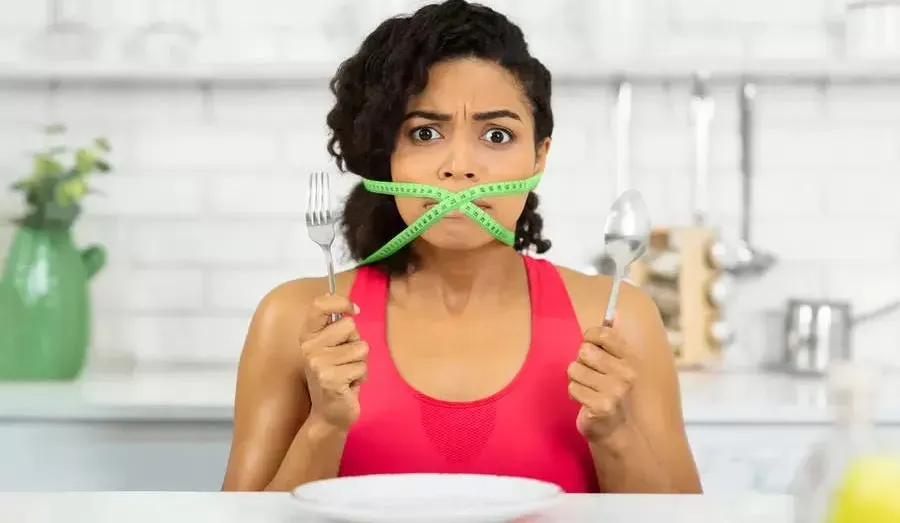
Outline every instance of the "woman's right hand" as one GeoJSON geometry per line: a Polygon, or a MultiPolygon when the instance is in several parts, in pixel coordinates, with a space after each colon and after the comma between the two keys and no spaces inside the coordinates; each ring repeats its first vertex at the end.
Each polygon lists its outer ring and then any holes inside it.
{"type": "Polygon", "coordinates": [[[311,403],[310,418],[345,432],[358,418],[360,410],[358,394],[360,385],[366,376],[368,347],[367,343],[361,339],[351,316],[358,313],[358,308],[346,297],[328,294],[315,299],[308,313],[300,339],[300,352],[311,403]],[[331,313],[344,315],[337,322],[329,323],[331,313]]]}

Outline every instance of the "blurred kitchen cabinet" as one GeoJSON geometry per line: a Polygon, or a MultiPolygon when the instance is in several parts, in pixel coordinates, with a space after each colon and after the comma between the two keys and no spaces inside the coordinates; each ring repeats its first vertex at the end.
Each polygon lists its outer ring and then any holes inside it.
{"type": "MultiPolygon", "coordinates": [[[[144,421],[51,421],[0,421],[0,490],[110,490],[215,491],[220,490],[230,448],[232,425],[230,421],[184,421],[166,420],[144,421]]],[[[786,494],[796,470],[812,445],[827,436],[828,426],[821,424],[707,424],[688,424],[688,434],[706,493],[732,493],[749,490],[786,494]]],[[[875,435],[900,451],[900,425],[880,425],[875,435]]]]}
{"type": "Polygon", "coordinates": [[[232,422],[140,421],[0,421],[0,490],[102,490],[215,491],[221,488],[231,440],[232,422]]]}
{"type": "MultiPolygon", "coordinates": [[[[779,494],[788,493],[794,474],[812,446],[824,440],[828,434],[828,425],[700,425],[688,426],[688,434],[701,476],[705,493],[731,493],[750,490],[779,494]]],[[[876,438],[887,446],[900,450],[900,425],[880,425],[876,430],[876,438]]]]}

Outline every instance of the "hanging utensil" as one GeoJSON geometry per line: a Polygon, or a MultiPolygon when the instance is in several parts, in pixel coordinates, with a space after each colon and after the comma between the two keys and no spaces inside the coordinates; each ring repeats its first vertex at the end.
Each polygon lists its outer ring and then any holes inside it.
{"type": "Polygon", "coordinates": [[[756,85],[749,81],[743,81],[739,90],[739,124],[740,146],[741,192],[742,197],[741,210],[740,240],[733,243],[718,241],[712,246],[710,254],[715,264],[736,277],[758,276],[768,271],[776,261],[773,255],[755,248],[751,241],[754,164],[754,124],[753,120],[756,85]]]}
{"type": "Polygon", "coordinates": [[[621,282],[627,273],[629,266],[646,252],[651,228],[649,213],[643,198],[638,191],[629,189],[621,194],[613,204],[606,222],[604,232],[605,252],[613,261],[615,268],[610,296],[608,302],[604,320],[604,325],[611,325],[613,320],[621,282]]]}
{"type": "MultiPolygon", "coordinates": [[[[632,99],[632,84],[626,80],[622,80],[617,84],[615,108],[613,123],[615,151],[615,189],[617,197],[630,188],[630,142],[632,99]]],[[[616,269],[614,260],[604,251],[598,258],[595,263],[598,273],[614,277],[616,269]]]]}
{"type": "Polygon", "coordinates": [[[715,102],[709,94],[707,85],[708,77],[704,74],[699,73],[694,76],[693,89],[690,106],[693,123],[694,141],[694,177],[691,195],[692,213],[692,224],[697,227],[704,227],[708,225],[709,198],[708,188],[710,173],[710,148],[711,128],[715,113],[715,102]]]}

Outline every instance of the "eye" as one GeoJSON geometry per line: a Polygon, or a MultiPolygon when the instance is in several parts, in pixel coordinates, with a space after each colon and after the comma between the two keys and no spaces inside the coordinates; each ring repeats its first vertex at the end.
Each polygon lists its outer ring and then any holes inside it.
{"type": "Polygon", "coordinates": [[[504,129],[498,128],[492,128],[486,132],[483,138],[493,144],[503,144],[511,141],[513,137],[511,132],[504,129]]]}
{"type": "Polygon", "coordinates": [[[434,127],[428,126],[414,128],[410,133],[411,138],[415,141],[425,142],[432,141],[443,137],[434,127]]]}

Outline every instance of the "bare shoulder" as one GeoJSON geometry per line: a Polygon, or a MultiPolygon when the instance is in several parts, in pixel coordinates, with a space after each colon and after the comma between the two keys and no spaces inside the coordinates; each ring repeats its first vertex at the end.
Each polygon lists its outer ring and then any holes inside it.
{"type": "MultiPolygon", "coordinates": [[[[328,281],[324,276],[314,278],[300,278],[281,283],[268,292],[261,300],[253,316],[244,352],[258,348],[273,347],[285,342],[293,343],[299,335],[302,323],[300,320],[316,297],[329,293],[328,281]]],[[[356,269],[336,274],[336,292],[345,296],[349,294],[356,274],[356,269]]]]}
{"type": "MultiPolygon", "coordinates": [[[[605,275],[591,275],[561,266],[556,266],[568,292],[580,324],[583,330],[593,327],[599,327],[602,323],[612,285],[612,278],[605,275]]],[[[648,334],[663,330],[660,314],[653,300],[639,287],[625,281],[620,287],[619,298],[616,308],[616,324],[628,338],[644,337],[648,334]]]]}
{"type": "MultiPolygon", "coordinates": [[[[300,278],[281,283],[267,293],[260,303],[260,308],[272,308],[292,313],[304,310],[315,297],[329,293],[328,281],[326,277],[313,277],[311,278],[300,278]]],[[[345,296],[349,295],[357,271],[354,269],[336,274],[336,293],[345,296]]]]}
{"type": "MultiPolygon", "coordinates": [[[[596,322],[601,320],[607,305],[610,291],[612,287],[612,278],[605,275],[591,275],[562,266],[556,266],[562,278],[577,313],[582,314],[596,322]]],[[[618,314],[633,315],[656,314],[656,307],[651,298],[637,286],[626,281],[620,286],[619,300],[617,307],[618,314]]]]}

